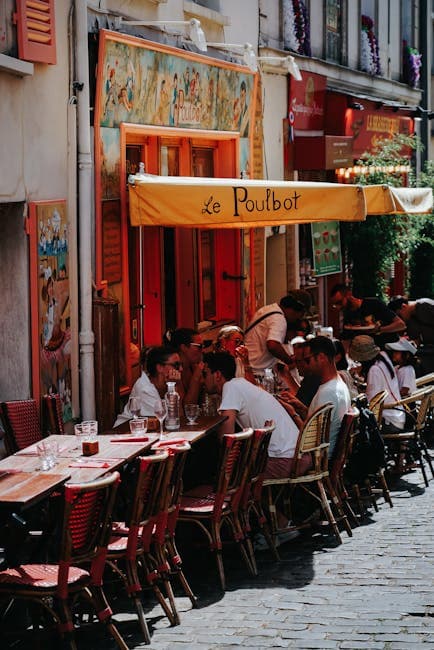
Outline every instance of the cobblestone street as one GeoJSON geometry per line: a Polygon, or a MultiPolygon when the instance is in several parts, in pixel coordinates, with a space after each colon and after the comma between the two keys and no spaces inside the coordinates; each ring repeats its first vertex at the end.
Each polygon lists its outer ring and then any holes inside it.
{"type": "MultiPolygon", "coordinates": [[[[152,637],[151,647],[142,643],[132,615],[117,615],[120,629],[130,647],[157,650],[190,650],[225,649],[239,646],[246,649],[281,648],[338,648],[344,650],[405,650],[434,647],[434,513],[433,506],[434,480],[425,490],[420,473],[416,471],[404,477],[392,487],[393,509],[381,502],[379,513],[373,512],[362,527],[355,528],[352,539],[343,534],[343,544],[337,547],[331,536],[305,534],[281,547],[282,562],[274,564],[268,552],[258,554],[259,576],[255,578],[248,577],[236,554],[226,556],[228,589],[224,595],[218,590],[215,568],[208,555],[196,557],[194,571],[190,559],[186,564],[186,572],[199,599],[199,609],[191,610],[187,598],[177,598],[182,621],[181,626],[170,628],[158,607],[148,612],[152,637]]],[[[86,633],[87,641],[79,638],[79,647],[110,648],[114,646],[101,644],[101,636],[92,643],[86,633]]]]}

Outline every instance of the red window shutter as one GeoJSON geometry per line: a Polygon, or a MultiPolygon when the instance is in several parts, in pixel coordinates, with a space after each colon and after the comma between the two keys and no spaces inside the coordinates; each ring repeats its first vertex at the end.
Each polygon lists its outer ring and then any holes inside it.
{"type": "Polygon", "coordinates": [[[56,64],[56,50],[55,27],[54,4],[55,0],[16,0],[17,12],[15,16],[15,21],[17,25],[18,49],[20,59],[35,62],[39,62],[52,64],[56,64]]]}

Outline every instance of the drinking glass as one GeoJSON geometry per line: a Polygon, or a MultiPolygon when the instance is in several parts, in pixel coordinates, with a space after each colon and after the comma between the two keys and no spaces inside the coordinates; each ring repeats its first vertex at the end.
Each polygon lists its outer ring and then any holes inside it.
{"type": "Polygon", "coordinates": [[[164,400],[156,400],[154,407],[154,413],[160,423],[160,440],[164,440],[163,429],[163,423],[167,415],[167,406],[164,400]]]}
{"type": "Polygon", "coordinates": [[[98,432],[98,422],[94,420],[87,421],[82,421],[82,432],[85,437],[87,441],[92,441],[96,440],[98,432]]]}
{"type": "Polygon", "coordinates": [[[140,417],[141,410],[138,398],[134,397],[129,397],[128,407],[131,414],[134,419],[140,417]]]}
{"type": "Polygon", "coordinates": [[[145,434],[147,430],[148,421],[148,417],[141,417],[139,418],[134,418],[130,420],[129,425],[131,434],[134,435],[140,436],[145,434]]]}
{"type": "Polygon", "coordinates": [[[200,408],[198,404],[186,404],[184,408],[186,417],[187,419],[187,424],[191,426],[195,424],[196,424],[200,412],[200,408]]]}

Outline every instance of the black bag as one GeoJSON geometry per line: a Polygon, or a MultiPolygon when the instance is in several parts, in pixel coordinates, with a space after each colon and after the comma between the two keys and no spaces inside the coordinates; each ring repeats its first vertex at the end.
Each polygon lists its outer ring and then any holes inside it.
{"type": "Polygon", "coordinates": [[[355,438],[351,455],[348,460],[345,470],[345,478],[354,483],[362,481],[370,475],[374,474],[381,468],[386,467],[385,445],[378,424],[374,415],[368,406],[368,402],[366,397],[362,397],[356,400],[356,405],[360,412],[358,429],[355,438]]]}

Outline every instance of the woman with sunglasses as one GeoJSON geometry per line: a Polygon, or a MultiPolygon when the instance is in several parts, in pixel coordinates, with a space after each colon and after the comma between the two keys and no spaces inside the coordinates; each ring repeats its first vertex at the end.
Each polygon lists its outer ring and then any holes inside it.
{"type": "Polygon", "coordinates": [[[203,384],[203,380],[202,373],[204,366],[202,359],[203,341],[201,336],[198,331],[190,328],[179,328],[173,331],[168,331],[165,336],[165,342],[178,352],[182,364],[181,377],[182,393],[180,393],[184,403],[199,403],[203,384]]]}
{"type": "Polygon", "coordinates": [[[142,374],[135,383],[130,394],[130,399],[125,406],[123,411],[117,418],[114,428],[129,420],[133,417],[129,407],[132,398],[136,398],[140,408],[140,416],[154,416],[154,408],[156,400],[163,398],[167,390],[166,382],[171,381],[177,382],[176,388],[182,399],[184,395],[184,390],[181,381],[182,362],[178,353],[175,349],[163,346],[151,348],[143,348],[141,355],[142,374]]]}

